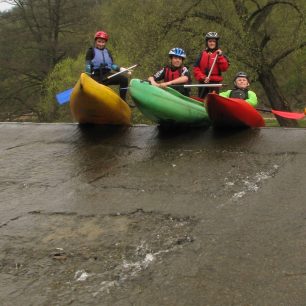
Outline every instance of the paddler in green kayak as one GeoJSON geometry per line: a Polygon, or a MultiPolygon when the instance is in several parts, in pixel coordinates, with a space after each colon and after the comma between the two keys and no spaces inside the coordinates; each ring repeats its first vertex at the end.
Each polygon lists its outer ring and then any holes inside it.
{"type": "Polygon", "coordinates": [[[237,98],[245,100],[247,102],[254,107],[256,107],[258,103],[257,97],[255,93],[249,89],[250,84],[250,80],[248,76],[245,72],[238,72],[235,77],[234,80],[234,89],[225,91],[226,92],[222,92],[218,95],[228,98],[237,98]]]}
{"type": "Polygon", "coordinates": [[[171,85],[176,85],[174,89],[186,96],[189,96],[190,89],[186,88],[182,86],[176,86],[178,85],[191,84],[191,77],[187,67],[184,66],[184,61],[186,57],[186,54],[184,50],[180,48],[173,48],[168,53],[170,60],[170,65],[165,66],[160,70],[153,75],[148,78],[149,82],[153,85],[162,88],[166,88],[167,86],[171,87],[171,85]]]}

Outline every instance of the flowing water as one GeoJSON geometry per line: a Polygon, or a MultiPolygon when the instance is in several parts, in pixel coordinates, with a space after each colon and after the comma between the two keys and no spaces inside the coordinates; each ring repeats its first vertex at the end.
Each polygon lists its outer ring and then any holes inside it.
{"type": "Polygon", "coordinates": [[[212,129],[174,130],[163,131],[154,126],[116,127],[80,126],[73,124],[33,124],[1,123],[0,130],[0,305],[304,305],[306,299],[305,282],[306,261],[305,224],[306,134],[306,129],[265,128],[258,130],[216,131],[212,129]]]}

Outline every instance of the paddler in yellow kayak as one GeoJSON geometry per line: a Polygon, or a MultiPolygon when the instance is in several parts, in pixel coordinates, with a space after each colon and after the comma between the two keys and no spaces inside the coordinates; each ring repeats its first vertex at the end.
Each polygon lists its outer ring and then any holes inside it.
{"type": "MultiPolygon", "coordinates": [[[[106,47],[106,45],[109,39],[109,35],[103,31],[97,31],[94,37],[94,47],[89,48],[86,54],[85,72],[91,76],[95,80],[100,83],[104,85],[120,85],[120,97],[126,102],[126,96],[128,84],[128,78],[122,74],[117,75],[109,79],[105,79],[112,74],[112,70],[117,72],[122,71],[127,69],[116,65],[110,52],[106,47]]],[[[131,75],[131,71],[125,72],[129,75],[131,75]]]]}

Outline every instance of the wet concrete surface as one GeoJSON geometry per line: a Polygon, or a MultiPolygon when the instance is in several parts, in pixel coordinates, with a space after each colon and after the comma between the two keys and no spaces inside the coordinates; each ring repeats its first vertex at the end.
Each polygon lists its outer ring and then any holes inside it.
{"type": "Polygon", "coordinates": [[[162,131],[154,126],[139,126],[123,128],[89,126],[81,128],[74,124],[27,124],[1,123],[0,128],[0,305],[306,305],[306,211],[305,207],[306,155],[306,129],[265,128],[256,130],[216,131],[209,129],[162,131]]]}

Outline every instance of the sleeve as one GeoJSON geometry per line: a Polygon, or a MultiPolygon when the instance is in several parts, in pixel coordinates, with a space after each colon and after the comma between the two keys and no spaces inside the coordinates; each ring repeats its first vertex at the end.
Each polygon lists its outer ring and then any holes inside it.
{"type": "Polygon", "coordinates": [[[194,62],[193,73],[196,80],[201,81],[205,79],[206,77],[206,75],[201,71],[200,67],[201,55],[203,54],[200,54],[197,58],[195,64],[194,62]]]}
{"type": "Polygon", "coordinates": [[[257,94],[256,96],[255,92],[251,91],[248,91],[248,99],[245,100],[254,107],[256,107],[258,103],[257,94]]]}
{"type": "Polygon", "coordinates": [[[86,60],[85,63],[85,71],[87,74],[91,74],[92,72],[92,70],[91,61],[86,60]]]}
{"type": "Polygon", "coordinates": [[[219,93],[220,96],[227,98],[229,98],[231,93],[231,90],[227,90],[227,91],[219,93]]]}
{"type": "Polygon", "coordinates": [[[117,71],[119,72],[120,70],[120,66],[116,65],[117,64],[112,64],[111,67],[112,70],[117,71]]]}
{"type": "Polygon", "coordinates": [[[165,68],[163,68],[157,72],[153,75],[153,77],[155,81],[159,81],[164,80],[165,76],[165,68]]]}
{"type": "Polygon", "coordinates": [[[88,49],[86,53],[85,60],[87,61],[91,61],[94,57],[94,51],[92,47],[88,49]]]}
{"type": "Polygon", "coordinates": [[[182,69],[181,77],[182,76],[187,76],[188,77],[188,81],[191,82],[191,76],[189,71],[187,67],[184,66],[182,69]]]}
{"type": "Polygon", "coordinates": [[[85,60],[85,71],[87,74],[91,74],[92,72],[92,66],[91,62],[94,57],[94,52],[93,48],[89,48],[86,53],[85,60]]]}
{"type": "Polygon", "coordinates": [[[219,66],[220,71],[224,72],[228,69],[229,65],[229,62],[228,58],[224,55],[220,55],[218,58],[217,62],[218,64],[218,68],[219,66]]]}

